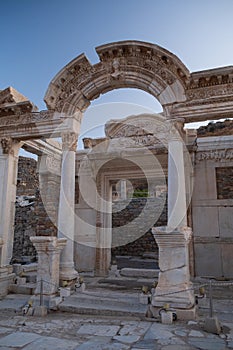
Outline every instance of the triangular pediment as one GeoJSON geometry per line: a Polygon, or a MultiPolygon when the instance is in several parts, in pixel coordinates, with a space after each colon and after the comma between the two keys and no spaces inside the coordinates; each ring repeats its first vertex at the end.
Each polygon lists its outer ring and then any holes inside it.
{"type": "Polygon", "coordinates": [[[9,105],[29,101],[29,99],[20,93],[12,87],[9,87],[5,89],[0,91],[0,107],[5,107],[9,105]]]}

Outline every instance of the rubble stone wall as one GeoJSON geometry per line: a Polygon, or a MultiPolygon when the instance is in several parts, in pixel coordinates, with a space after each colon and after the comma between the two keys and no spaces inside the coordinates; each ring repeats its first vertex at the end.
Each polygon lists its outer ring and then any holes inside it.
{"type": "Polygon", "coordinates": [[[112,215],[113,237],[113,245],[116,245],[112,249],[113,258],[117,255],[141,256],[147,252],[153,252],[158,253],[158,248],[150,229],[146,226],[164,226],[167,222],[167,205],[163,200],[156,198],[133,198],[127,206],[125,205],[126,201],[119,201],[114,203],[114,211],[112,215]],[[148,202],[150,203],[145,212],[146,218],[143,214],[143,210],[148,202]],[[161,211],[161,204],[163,209],[160,215],[155,213],[161,211]],[[140,214],[142,215],[141,219],[135,220],[140,214]],[[157,217],[158,219],[153,223],[153,219],[157,217]],[[124,245],[124,241],[131,241],[124,245]],[[120,210],[123,206],[124,210],[120,210]]]}
{"type": "Polygon", "coordinates": [[[30,240],[30,236],[35,236],[36,234],[37,218],[35,214],[35,209],[36,193],[38,189],[39,183],[38,175],[36,171],[37,167],[37,162],[35,159],[19,156],[18,167],[17,189],[16,196],[15,215],[15,219],[14,240],[12,262],[17,262],[22,263],[36,260],[36,252],[30,240]]]}

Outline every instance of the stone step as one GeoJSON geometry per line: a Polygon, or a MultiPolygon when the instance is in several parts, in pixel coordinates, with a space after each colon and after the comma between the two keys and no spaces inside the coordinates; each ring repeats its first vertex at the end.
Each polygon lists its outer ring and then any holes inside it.
{"type": "Polygon", "coordinates": [[[154,279],[144,278],[146,279],[141,278],[141,279],[123,277],[115,278],[108,277],[106,278],[100,279],[98,282],[98,286],[104,288],[109,288],[113,289],[116,288],[124,290],[134,290],[132,289],[140,290],[142,289],[142,285],[143,286],[153,287],[152,286],[155,281],[155,277],[154,279]]]}
{"type": "Polygon", "coordinates": [[[121,296],[114,294],[117,298],[101,296],[97,294],[79,294],[75,293],[69,297],[64,300],[59,306],[59,310],[65,312],[70,312],[79,314],[94,315],[117,316],[144,317],[147,309],[147,305],[143,305],[139,303],[139,296],[121,296]]]}
{"type": "Polygon", "coordinates": [[[128,277],[142,278],[157,279],[159,274],[159,269],[151,269],[127,268],[122,268],[119,272],[121,276],[128,277]]]}
{"type": "Polygon", "coordinates": [[[26,283],[24,284],[10,284],[9,288],[9,292],[14,294],[18,294],[33,295],[36,287],[36,283],[26,283]]]}

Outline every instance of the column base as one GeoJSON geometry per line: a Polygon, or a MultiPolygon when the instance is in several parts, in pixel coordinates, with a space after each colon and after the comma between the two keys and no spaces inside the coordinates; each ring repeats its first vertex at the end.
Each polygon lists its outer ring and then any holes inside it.
{"type": "Polygon", "coordinates": [[[15,274],[12,272],[13,270],[12,266],[8,265],[10,266],[0,267],[0,298],[2,298],[6,296],[9,292],[9,288],[10,284],[13,284],[13,281],[15,277],[15,274]]]}
{"type": "Polygon", "coordinates": [[[76,283],[77,280],[79,276],[78,272],[75,270],[74,266],[61,266],[60,268],[59,279],[60,285],[64,285],[65,282],[66,286],[71,286],[76,283]]]}
{"type": "Polygon", "coordinates": [[[165,303],[166,304],[169,304],[171,308],[188,309],[192,308],[195,303],[194,302],[194,295],[193,290],[188,290],[193,288],[192,287],[192,282],[188,285],[166,286],[166,285],[161,288],[162,287],[157,286],[155,296],[154,296],[152,301],[152,305],[158,307],[163,307],[165,303]]]}
{"type": "MultiPolygon", "coordinates": [[[[176,314],[177,318],[177,320],[184,320],[188,321],[189,320],[193,320],[197,319],[197,312],[198,308],[196,305],[189,309],[187,309],[171,308],[174,313],[176,314]]],[[[159,318],[159,312],[161,309],[161,308],[154,306],[151,305],[150,307],[150,311],[152,314],[154,318],[159,318]]]]}

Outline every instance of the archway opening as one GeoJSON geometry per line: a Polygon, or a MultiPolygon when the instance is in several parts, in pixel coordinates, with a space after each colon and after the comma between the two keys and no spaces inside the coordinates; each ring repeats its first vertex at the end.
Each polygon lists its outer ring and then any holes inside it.
{"type": "Polygon", "coordinates": [[[133,88],[123,88],[121,89],[116,89],[108,92],[101,96],[97,99],[92,101],[91,104],[84,114],[82,122],[78,145],[78,149],[84,149],[82,138],[96,138],[105,137],[104,127],[106,122],[112,119],[121,119],[131,115],[138,115],[144,113],[162,113],[163,109],[158,100],[145,91],[133,88]]]}

